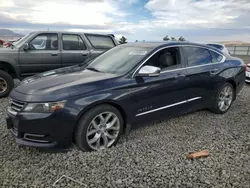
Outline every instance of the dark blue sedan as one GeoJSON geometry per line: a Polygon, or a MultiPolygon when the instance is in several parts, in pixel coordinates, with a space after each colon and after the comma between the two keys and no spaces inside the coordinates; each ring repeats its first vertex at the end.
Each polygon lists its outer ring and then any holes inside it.
{"type": "Polygon", "coordinates": [[[34,76],[24,80],[14,88],[10,95],[11,99],[7,112],[7,125],[14,135],[18,144],[43,148],[68,147],[74,142],[82,151],[100,150],[114,145],[124,131],[136,123],[183,114],[201,109],[209,109],[215,113],[222,114],[228,111],[232,104],[236,100],[237,94],[243,87],[245,80],[244,64],[242,60],[226,54],[211,46],[184,42],[171,42],[167,43],[136,43],[117,46],[85,64],[59,69],[34,76]]]}

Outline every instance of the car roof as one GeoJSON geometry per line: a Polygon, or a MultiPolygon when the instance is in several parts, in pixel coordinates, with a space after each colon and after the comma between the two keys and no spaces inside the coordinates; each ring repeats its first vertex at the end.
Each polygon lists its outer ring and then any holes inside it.
{"type": "Polygon", "coordinates": [[[167,41],[165,42],[138,42],[122,44],[122,45],[127,46],[134,46],[138,47],[153,48],[151,49],[156,48],[167,47],[167,46],[171,47],[172,46],[183,46],[181,45],[186,46],[184,45],[193,46],[191,45],[195,46],[209,48],[216,49],[212,47],[205,44],[197,43],[188,42],[174,41],[167,41]]]}
{"type": "Polygon", "coordinates": [[[222,47],[225,47],[225,45],[220,43],[206,43],[209,45],[218,45],[222,47]]]}
{"type": "Polygon", "coordinates": [[[208,49],[210,49],[217,52],[217,53],[225,55],[222,51],[217,48],[210,46],[206,44],[196,43],[184,41],[168,41],[164,42],[140,42],[128,43],[120,45],[119,45],[116,47],[123,46],[139,47],[146,48],[150,48],[152,51],[157,50],[161,48],[167,47],[184,46],[191,46],[202,47],[208,49]]]}
{"type": "Polygon", "coordinates": [[[35,32],[31,32],[31,34],[35,34],[46,33],[56,33],[71,34],[86,34],[93,35],[108,36],[112,36],[112,34],[107,34],[93,33],[78,32],[63,31],[33,31],[35,32]]]}

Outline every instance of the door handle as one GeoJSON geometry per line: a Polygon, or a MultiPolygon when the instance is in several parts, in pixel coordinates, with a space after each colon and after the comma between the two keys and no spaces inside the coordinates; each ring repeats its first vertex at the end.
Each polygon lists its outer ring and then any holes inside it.
{"type": "Polygon", "coordinates": [[[58,53],[51,53],[52,56],[58,56],[58,53]]]}
{"type": "Polygon", "coordinates": [[[82,56],[88,56],[88,53],[82,53],[82,56]]]}
{"type": "Polygon", "coordinates": [[[186,77],[186,75],[184,74],[177,74],[176,76],[175,74],[175,79],[182,79],[186,77]]]}
{"type": "Polygon", "coordinates": [[[217,68],[213,68],[215,69],[210,70],[210,74],[216,74],[219,70],[217,68]]]}

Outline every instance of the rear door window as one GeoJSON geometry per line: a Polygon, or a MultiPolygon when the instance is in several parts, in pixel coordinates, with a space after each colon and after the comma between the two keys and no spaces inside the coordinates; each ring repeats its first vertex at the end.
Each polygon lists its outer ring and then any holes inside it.
{"type": "Polygon", "coordinates": [[[86,47],[82,39],[79,35],[71,34],[64,34],[62,35],[63,43],[63,50],[86,50],[86,47]]]}
{"type": "Polygon", "coordinates": [[[107,36],[86,34],[86,36],[89,41],[94,48],[105,49],[109,49],[115,46],[114,42],[110,36],[107,36]]]}
{"type": "Polygon", "coordinates": [[[212,57],[212,63],[218,63],[222,61],[223,57],[223,56],[218,53],[214,52],[215,51],[210,51],[210,53],[212,57]]]}
{"type": "Polygon", "coordinates": [[[186,46],[188,47],[183,47],[184,52],[187,59],[188,67],[204,65],[212,63],[212,58],[210,53],[208,49],[197,47],[186,46]]]}

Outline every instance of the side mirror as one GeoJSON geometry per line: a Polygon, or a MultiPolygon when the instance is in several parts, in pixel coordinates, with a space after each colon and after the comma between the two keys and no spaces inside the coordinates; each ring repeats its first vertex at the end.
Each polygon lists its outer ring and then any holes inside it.
{"type": "Polygon", "coordinates": [[[148,66],[143,66],[139,71],[137,76],[146,77],[156,77],[160,75],[160,73],[161,69],[159,67],[151,66],[150,66],[146,65],[148,66]]]}
{"type": "Polygon", "coordinates": [[[25,43],[23,46],[23,50],[26,51],[28,51],[30,48],[28,43],[25,43]]]}

